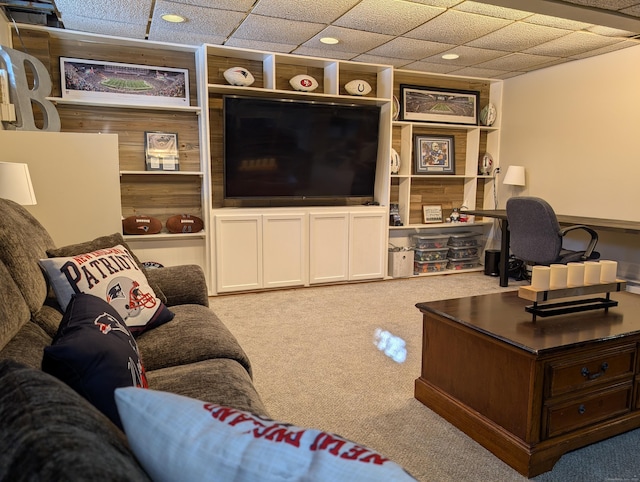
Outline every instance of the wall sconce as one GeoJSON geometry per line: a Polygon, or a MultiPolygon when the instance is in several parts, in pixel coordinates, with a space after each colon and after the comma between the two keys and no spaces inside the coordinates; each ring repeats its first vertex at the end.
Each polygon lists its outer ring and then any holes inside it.
{"type": "Polygon", "coordinates": [[[516,166],[512,165],[508,167],[508,168],[503,181],[503,184],[517,186],[525,186],[525,168],[522,166],[516,166]]]}
{"type": "Polygon", "coordinates": [[[36,199],[29,172],[28,165],[22,163],[0,162],[0,198],[8,199],[22,205],[36,205],[36,199]]]}

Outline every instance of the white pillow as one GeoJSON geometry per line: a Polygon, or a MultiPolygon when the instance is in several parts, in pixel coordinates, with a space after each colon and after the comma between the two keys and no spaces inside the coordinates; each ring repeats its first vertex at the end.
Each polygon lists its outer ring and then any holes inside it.
{"type": "Polygon", "coordinates": [[[44,269],[50,281],[59,304],[64,312],[73,294],[84,293],[96,296],[106,301],[117,310],[131,331],[136,336],[145,331],[171,320],[174,315],[158,298],[148,283],[147,278],[127,249],[121,245],[73,256],[42,259],[38,261],[44,269]]]}
{"type": "Polygon", "coordinates": [[[290,424],[269,420],[250,413],[169,393],[131,387],[115,389],[115,397],[118,411],[132,450],[145,470],[155,482],[194,481],[275,482],[296,481],[317,482],[342,481],[393,482],[416,481],[402,467],[372,450],[330,433],[297,427],[290,424]]]}

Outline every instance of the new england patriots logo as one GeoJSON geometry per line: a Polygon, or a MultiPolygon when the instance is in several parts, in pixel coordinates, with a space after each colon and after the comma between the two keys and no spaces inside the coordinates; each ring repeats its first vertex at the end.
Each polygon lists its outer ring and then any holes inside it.
{"type": "Polygon", "coordinates": [[[114,317],[108,313],[104,312],[104,313],[100,315],[94,319],[94,323],[99,329],[102,334],[108,334],[112,331],[119,331],[129,336],[129,331],[124,327],[122,323],[114,317]]]}

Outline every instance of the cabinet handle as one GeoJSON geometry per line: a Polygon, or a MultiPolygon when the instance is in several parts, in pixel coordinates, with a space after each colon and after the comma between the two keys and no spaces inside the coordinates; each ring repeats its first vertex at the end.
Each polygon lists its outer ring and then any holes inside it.
{"type": "Polygon", "coordinates": [[[586,412],[586,408],[584,404],[581,404],[578,408],[578,413],[581,415],[585,413],[586,412]]]}
{"type": "Polygon", "coordinates": [[[600,371],[599,371],[595,373],[590,373],[589,369],[587,367],[583,367],[581,371],[582,376],[590,380],[596,379],[605,373],[609,366],[607,362],[603,362],[600,367],[600,371]]]}

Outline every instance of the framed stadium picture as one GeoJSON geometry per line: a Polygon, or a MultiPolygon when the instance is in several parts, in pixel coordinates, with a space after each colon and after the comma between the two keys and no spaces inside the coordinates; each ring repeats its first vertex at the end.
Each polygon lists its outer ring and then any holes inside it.
{"type": "Polygon", "coordinates": [[[400,85],[400,102],[401,120],[441,123],[450,123],[472,125],[478,125],[478,106],[479,92],[475,91],[459,90],[406,85],[400,85]]]}
{"type": "Polygon", "coordinates": [[[190,106],[188,69],[184,69],[161,67],[61,57],[60,61],[62,89],[62,97],[66,99],[94,102],[103,102],[157,106],[190,106]]]}

